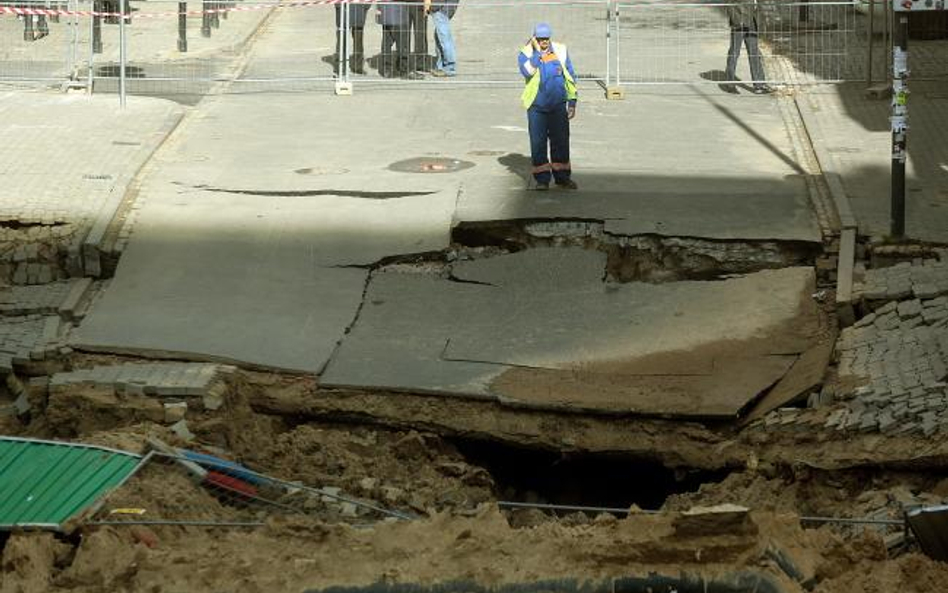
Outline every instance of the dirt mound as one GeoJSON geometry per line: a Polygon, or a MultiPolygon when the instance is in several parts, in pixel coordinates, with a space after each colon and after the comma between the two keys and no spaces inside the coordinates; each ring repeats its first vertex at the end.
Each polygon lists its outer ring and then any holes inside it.
{"type": "Polygon", "coordinates": [[[896,560],[884,562],[863,561],[854,566],[852,570],[823,582],[813,590],[813,593],[931,593],[937,591],[943,591],[948,580],[948,565],[918,554],[910,554],[896,560]]]}
{"type": "Polygon", "coordinates": [[[575,579],[592,582],[656,571],[665,574],[688,573],[722,575],[748,568],[787,585],[786,591],[801,591],[789,576],[770,559],[773,549],[778,549],[803,577],[813,573],[827,536],[801,530],[792,515],[754,514],[747,519],[755,528],[740,524],[709,534],[697,534],[682,528],[682,515],[654,516],[637,515],[621,520],[604,516],[587,525],[572,526],[551,522],[529,529],[513,529],[495,508],[484,506],[474,518],[441,513],[420,521],[380,523],[370,530],[323,523],[306,518],[279,518],[254,531],[219,530],[203,532],[178,528],[155,528],[157,545],[134,544],[129,536],[113,528],[98,528],[82,541],[75,563],[55,581],[59,588],[73,590],[198,591],[203,590],[292,591],[333,586],[359,586],[378,582],[431,584],[453,581],[472,581],[487,586],[555,579],[575,579]]]}

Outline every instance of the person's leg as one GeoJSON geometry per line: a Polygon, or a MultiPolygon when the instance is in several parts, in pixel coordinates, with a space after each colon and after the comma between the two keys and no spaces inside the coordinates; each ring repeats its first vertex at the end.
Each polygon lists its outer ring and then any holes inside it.
{"type": "Polygon", "coordinates": [[[392,77],[396,75],[397,64],[396,57],[392,52],[392,47],[396,40],[396,32],[393,26],[383,25],[382,30],[382,34],[380,62],[380,74],[384,77],[392,77]]]}
{"type": "Polygon", "coordinates": [[[427,60],[428,49],[427,44],[427,17],[425,13],[423,3],[419,2],[408,6],[409,14],[410,28],[413,32],[414,37],[412,47],[410,54],[410,66],[413,71],[422,71],[428,69],[427,60]]]}
{"type": "Polygon", "coordinates": [[[732,82],[737,80],[736,73],[736,68],[742,45],[744,41],[745,30],[741,28],[732,28],[731,33],[725,73],[725,82],[732,82]]]}
{"type": "Polygon", "coordinates": [[[766,79],[759,47],[758,33],[756,29],[751,29],[747,34],[745,38],[752,79],[755,86],[762,85],[766,79]]]}
{"type": "Polygon", "coordinates": [[[409,66],[409,31],[404,27],[398,27],[394,29],[395,39],[395,76],[407,75],[410,71],[409,66]]]}
{"type": "Polygon", "coordinates": [[[350,59],[350,71],[354,73],[361,74],[365,74],[364,65],[364,27],[354,27],[351,29],[352,37],[352,53],[350,59]]]}
{"type": "Polygon", "coordinates": [[[569,145],[570,131],[567,104],[565,103],[549,114],[548,124],[549,128],[551,165],[553,178],[558,185],[572,186],[571,181],[570,149],[569,145]]]}
{"type": "Polygon", "coordinates": [[[551,167],[548,156],[548,143],[549,137],[548,118],[546,113],[532,107],[527,111],[528,121],[528,129],[530,140],[532,171],[533,176],[539,187],[547,187],[551,179],[551,167]]]}
{"type": "Polygon", "coordinates": [[[433,13],[433,18],[435,26],[435,38],[438,51],[438,61],[437,68],[447,74],[453,76],[456,72],[456,58],[453,37],[450,26],[450,20],[443,10],[433,13]]]}

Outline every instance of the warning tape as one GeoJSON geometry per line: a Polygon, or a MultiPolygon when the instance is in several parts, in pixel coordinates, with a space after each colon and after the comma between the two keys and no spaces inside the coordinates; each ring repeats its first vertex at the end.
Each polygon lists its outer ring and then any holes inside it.
{"type": "MultiPolygon", "coordinates": [[[[319,5],[350,4],[378,4],[393,1],[391,0],[358,0],[354,1],[344,0],[301,0],[296,1],[268,4],[248,5],[208,9],[204,10],[145,13],[135,14],[134,19],[167,17],[184,15],[189,16],[200,16],[204,14],[217,14],[229,12],[245,12],[261,10],[272,8],[294,8],[319,5]]],[[[117,12],[86,11],[0,6],[0,14],[14,14],[24,16],[69,16],[92,17],[121,17],[123,13],[117,12]]],[[[132,15],[125,15],[127,19],[131,19],[132,15]]]]}

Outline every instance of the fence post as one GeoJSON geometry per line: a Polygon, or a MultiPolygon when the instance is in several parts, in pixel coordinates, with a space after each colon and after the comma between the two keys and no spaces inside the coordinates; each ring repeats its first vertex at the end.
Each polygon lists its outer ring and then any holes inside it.
{"type": "Polygon", "coordinates": [[[619,4],[618,0],[614,3],[615,9],[614,15],[615,19],[615,29],[616,33],[615,40],[615,66],[616,70],[615,72],[616,86],[621,87],[621,15],[619,4]]]}
{"type": "Polygon", "coordinates": [[[119,58],[120,62],[119,73],[119,86],[120,106],[124,109],[126,106],[126,63],[127,59],[126,46],[126,28],[127,0],[120,0],[119,9],[120,16],[119,17],[119,58]]]}
{"type": "Polygon", "coordinates": [[[187,2],[178,2],[178,31],[177,48],[179,52],[184,53],[188,52],[187,31],[187,2]]]}
{"type": "MultiPolygon", "coordinates": [[[[90,33],[89,56],[87,76],[87,92],[91,95],[94,91],[94,57],[96,52],[95,45],[96,40],[95,31],[96,21],[95,16],[89,19],[90,25],[90,33]]],[[[95,3],[91,0],[89,1],[90,6],[94,11],[95,3]]],[[[99,40],[100,46],[99,50],[101,53],[101,40],[99,40]]]]}
{"type": "Polygon", "coordinates": [[[612,32],[612,17],[611,0],[605,0],[606,20],[605,44],[606,44],[605,84],[607,92],[611,85],[611,54],[612,32]]]}

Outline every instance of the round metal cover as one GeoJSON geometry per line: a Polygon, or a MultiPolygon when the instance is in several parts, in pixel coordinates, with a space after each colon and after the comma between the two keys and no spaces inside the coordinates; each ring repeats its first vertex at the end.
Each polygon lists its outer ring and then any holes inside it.
{"type": "Polygon", "coordinates": [[[390,170],[401,172],[418,173],[447,173],[454,172],[470,168],[475,165],[471,162],[450,158],[440,157],[418,157],[392,163],[389,167],[390,170]]]}

